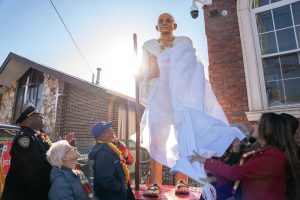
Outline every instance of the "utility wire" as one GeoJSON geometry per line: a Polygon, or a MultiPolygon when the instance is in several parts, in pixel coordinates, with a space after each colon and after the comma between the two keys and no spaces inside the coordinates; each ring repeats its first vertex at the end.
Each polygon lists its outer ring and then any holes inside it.
{"type": "Polygon", "coordinates": [[[85,63],[87,67],[88,67],[92,74],[93,74],[93,71],[87,61],[87,60],[83,54],[78,46],[69,30],[63,20],[57,9],[52,1],[53,0],[50,0],[51,3],[56,12],[64,26],[73,42],[81,56],[85,63]]]}

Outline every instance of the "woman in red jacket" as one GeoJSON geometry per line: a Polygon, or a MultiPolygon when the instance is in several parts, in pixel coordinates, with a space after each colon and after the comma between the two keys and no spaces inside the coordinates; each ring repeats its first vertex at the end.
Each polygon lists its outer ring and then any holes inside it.
{"type": "Polygon", "coordinates": [[[284,117],[274,113],[264,113],[261,117],[258,126],[256,125],[252,136],[256,138],[262,147],[258,150],[244,154],[241,159],[240,165],[228,165],[220,161],[212,159],[207,159],[197,154],[190,156],[190,161],[197,161],[203,163],[206,170],[218,176],[220,176],[232,181],[237,181],[235,185],[237,186],[240,180],[243,184],[243,199],[248,200],[263,200],[267,199],[278,200],[283,200],[287,199],[286,194],[286,183],[294,183],[292,184],[299,187],[294,187],[294,200],[300,200],[300,163],[297,157],[296,145],[293,139],[291,131],[288,122],[284,117]]]}

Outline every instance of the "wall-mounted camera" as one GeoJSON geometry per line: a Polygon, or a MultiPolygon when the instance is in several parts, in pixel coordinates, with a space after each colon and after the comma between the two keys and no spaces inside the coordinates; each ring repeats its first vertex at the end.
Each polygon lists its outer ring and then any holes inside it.
{"type": "Polygon", "coordinates": [[[195,19],[197,18],[199,14],[199,10],[196,4],[197,1],[201,6],[202,8],[205,5],[210,5],[212,4],[212,0],[193,0],[191,10],[190,8],[190,13],[192,18],[195,19]]]}
{"type": "Polygon", "coordinates": [[[190,11],[191,17],[194,19],[198,17],[199,11],[197,6],[195,5],[197,4],[193,4],[190,11]]]}

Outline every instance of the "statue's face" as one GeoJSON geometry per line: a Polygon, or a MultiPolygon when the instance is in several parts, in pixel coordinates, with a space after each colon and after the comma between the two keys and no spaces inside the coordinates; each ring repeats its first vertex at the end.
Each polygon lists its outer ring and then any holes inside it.
{"type": "Polygon", "coordinates": [[[165,14],[160,15],[158,19],[157,28],[158,31],[162,33],[172,33],[176,28],[176,24],[173,17],[171,17],[173,16],[167,13],[163,13],[165,14]]]}

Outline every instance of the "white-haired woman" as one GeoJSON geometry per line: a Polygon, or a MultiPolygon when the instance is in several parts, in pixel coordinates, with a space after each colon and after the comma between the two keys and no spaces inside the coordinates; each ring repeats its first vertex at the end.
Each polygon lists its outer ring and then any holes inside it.
{"type": "Polygon", "coordinates": [[[49,150],[47,152],[47,160],[53,167],[51,171],[50,177],[51,183],[51,188],[48,195],[49,200],[60,200],[64,199],[73,200],[87,200],[96,199],[93,194],[92,188],[84,174],[79,170],[75,169],[77,160],[80,154],[78,152],[76,147],[70,146],[66,140],[60,140],[60,141],[53,143],[49,150]]]}

